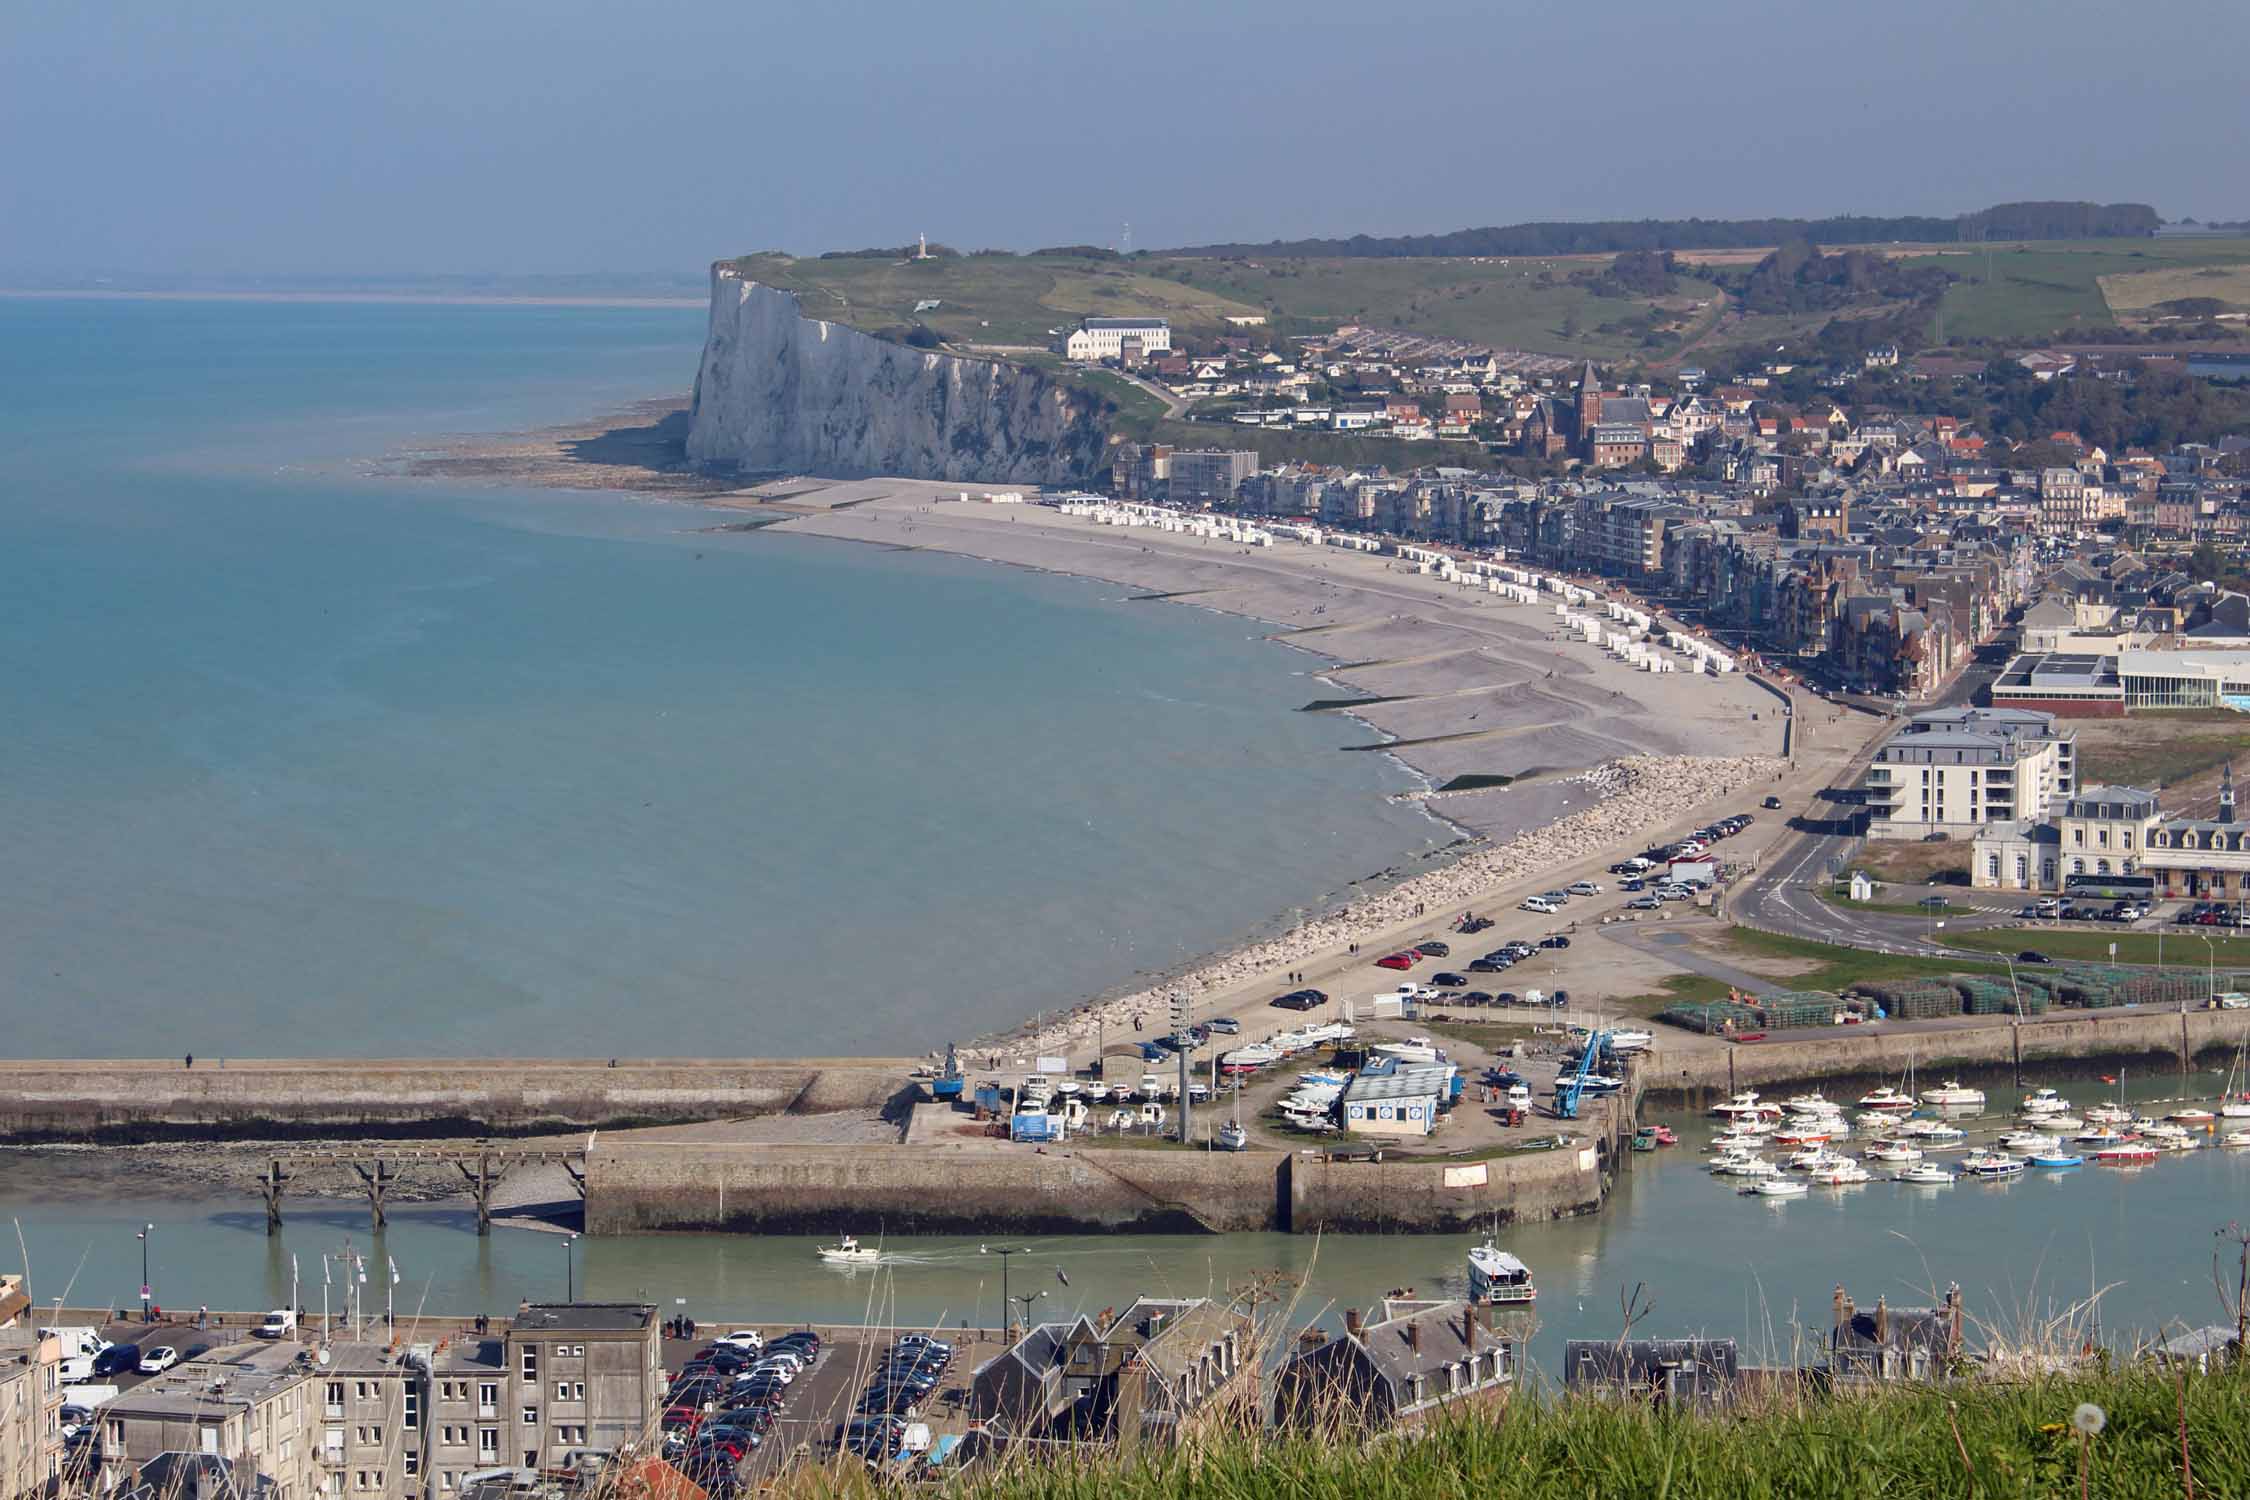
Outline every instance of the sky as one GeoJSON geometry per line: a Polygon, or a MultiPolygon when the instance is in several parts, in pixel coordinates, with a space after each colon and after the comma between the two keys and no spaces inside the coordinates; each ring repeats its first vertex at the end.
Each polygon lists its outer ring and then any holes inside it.
{"type": "Polygon", "coordinates": [[[0,274],[266,275],[452,273],[696,272],[718,255],[903,244],[919,233],[963,249],[1130,241],[1135,248],[1321,235],[1419,233],[1536,219],[1945,213],[2035,197],[2151,202],[2165,217],[2250,217],[2250,174],[2238,69],[2250,32],[2245,0],[1963,0],[1846,4],[1769,0],[1461,0],[1373,5],[1363,0],[949,0],[634,0],[381,0],[0,0],[0,274]]]}

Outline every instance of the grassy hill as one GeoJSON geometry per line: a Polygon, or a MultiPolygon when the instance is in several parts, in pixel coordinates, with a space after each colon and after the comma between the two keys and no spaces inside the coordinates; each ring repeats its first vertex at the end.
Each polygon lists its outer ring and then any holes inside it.
{"type": "Polygon", "coordinates": [[[1050,330],[1074,324],[1080,316],[1163,316],[1188,333],[1217,331],[1226,316],[1256,314],[1259,310],[1216,292],[1151,275],[1134,263],[1056,256],[969,255],[922,260],[867,258],[804,258],[762,253],[732,262],[745,277],[797,293],[806,315],[872,331],[922,323],[951,343],[1026,346],[1047,344],[1050,330]],[[916,313],[917,302],[937,299],[936,309],[916,313]]]}
{"type": "MultiPolygon", "coordinates": [[[[2250,239],[2184,238],[2013,243],[1991,247],[1962,246],[1910,257],[1910,263],[1942,266],[1959,278],[1942,301],[1946,337],[2031,340],[2128,323],[2157,301],[2192,296],[2228,297],[2228,291],[2199,288],[2194,272],[2203,268],[2250,267],[2250,239]],[[2114,302],[2104,288],[2118,290],[2114,302]]],[[[2240,297],[2247,283],[2232,279],[2204,285],[2232,287],[2240,297]]]]}

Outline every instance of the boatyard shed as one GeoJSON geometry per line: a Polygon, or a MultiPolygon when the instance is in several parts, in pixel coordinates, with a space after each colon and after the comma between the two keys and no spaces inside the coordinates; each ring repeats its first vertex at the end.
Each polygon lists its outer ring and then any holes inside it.
{"type": "Polygon", "coordinates": [[[1276,1421],[1286,1426],[1326,1432],[1342,1425],[1372,1432],[1400,1425],[1420,1425],[1439,1409],[1460,1404],[1483,1405],[1498,1399],[1512,1384],[1518,1355],[1512,1340],[1500,1334],[1466,1301],[1386,1299],[1378,1320],[1362,1324],[1356,1311],[1347,1313],[1345,1332],[1335,1339],[1321,1336],[1290,1359],[1276,1378],[1276,1421]]]}
{"type": "Polygon", "coordinates": [[[1441,1103],[1450,1096],[1453,1067],[1447,1063],[1410,1063],[1393,1058],[1370,1064],[1355,1076],[1342,1094],[1343,1120],[1346,1132],[1410,1137],[1430,1135],[1436,1128],[1441,1103]]]}

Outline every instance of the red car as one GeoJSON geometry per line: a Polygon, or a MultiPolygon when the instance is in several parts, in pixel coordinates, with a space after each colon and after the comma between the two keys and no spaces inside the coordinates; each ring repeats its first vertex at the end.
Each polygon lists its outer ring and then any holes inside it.
{"type": "Polygon", "coordinates": [[[1396,970],[1408,970],[1421,955],[1409,952],[1395,952],[1376,960],[1376,966],[1396,970]]]}

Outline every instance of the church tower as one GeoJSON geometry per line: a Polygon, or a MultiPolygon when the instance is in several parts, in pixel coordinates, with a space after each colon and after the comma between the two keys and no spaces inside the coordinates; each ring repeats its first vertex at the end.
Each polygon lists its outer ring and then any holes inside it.
{"type": "Polygon", "coordinates": [[[1602,393],[1592,365],[1589,360],[1585,365],[1577,397],[1577,436],[1582,444],[1590,444],[1594,427],[1600,422],[1602,393]]]}

